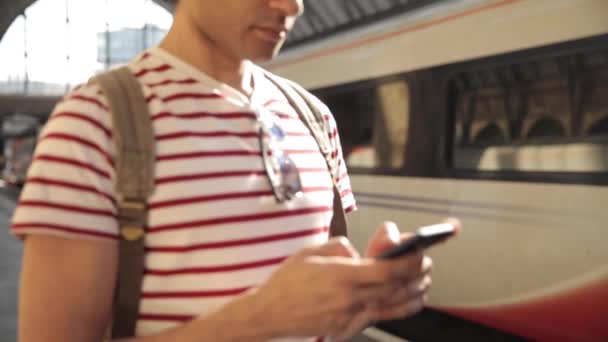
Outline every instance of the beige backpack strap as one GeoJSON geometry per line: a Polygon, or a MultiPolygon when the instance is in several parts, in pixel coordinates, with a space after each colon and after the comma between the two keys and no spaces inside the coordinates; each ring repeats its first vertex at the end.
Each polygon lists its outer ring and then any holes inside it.
{"type": "Polygon", "coordinates": [[[316,103],[317,101],[310,93],[300,86],[295,83],[267,72],[266,71],[265,76],[278,87],[290,103],[293,108],[297,111],[300,118],[308,128],[315,139],[326,161],[333,182],[334,198],[333,208],[334,212],[331,222],[330,231],[330,236],[347,236],[347,223],[338,186],[338,179],[339,175],[338,166],[334,161],[332,157],[332,148],[329,134],[324,116],[316,103]]]}
{"type": "Polygon", "coordinates": [[[144,267],[144,237],[147,224],[147,199],[154,191],[155,142],[152,124],[146,100],[139,82],[126,66],[96,76],[91,80],[101,87],[109,103],[113,127],[113,137],[116,148],[116,186],[119,228],[121,237],[119,245],[119,263],[113,315],[112,338],[134,337],[139,308],[144,267]]]}

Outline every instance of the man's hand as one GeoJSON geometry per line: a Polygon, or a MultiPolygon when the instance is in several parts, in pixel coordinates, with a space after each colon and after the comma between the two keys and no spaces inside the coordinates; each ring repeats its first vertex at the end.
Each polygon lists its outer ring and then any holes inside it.
{"type": "Polygon", "coordinates": [[[394,223],[383,223],[372,237],[368,246],[365,258],[361,258],[346,238],[336,238],[324,245],[305,249],[288,259],[252,296],[254,300],[250,302],[258,316],[272,322],[275,330],[270,337],[299,336],[331,336],[336,340],[347,340],[375,321],[401,318],[414,314],[423,308],[431,282],[430,273],[433,261],[419,252],[390,260],[374,258],[384,251],[411,237],[411,233],[401,234],[394,223]]]}
{"type": "MultiPolygon", "coordinates": [[[[431,257],[424,256],[420,250],[418,253],[408,255],[395,259],[395,261],[408,264],[410,268],[409,277],[385,284],[387,288],[392,289],[389,296],[374,302],[369,302],[351,319],[344,331],[333,337],[339,341],[348,339],[375,321],[407,317],[416,313],[422,309],[427,300],[426,294],[431,284],[430,272],[432,265],[431,257]]],[[[414,233],[401,233],[395,224],[391,222],[384,222],[370,239],[365,255],[368,258],[374,258],[404,241],[413,237],[414,233]]],[[[456,219],[449,219],[445,221],[454,224],[459,231],[462,224],[456,219]]]]}
{"type": "Polygon", "coordinates": [[[394,298],[410,297],[409,292],[421,292],[415,289],[402,289],[402,285],[417,281],[422,275],[420,257],[381,261],[370,258],[361,259],[346,238],[336,238],[324,245],[305,249],[290,258],[271,276],[267,282],[256,290],[250,305],[255,307],[254,311],[267,322],[272,322],[276,329],[270,337],[299,336],[336,336],[347,338],[353,335],[372,321],[400,316],[404,313],[417,310],[422,306],[422,302],[411,304],[409,300],[405,305],[395,305],[389,310],[379,309],[367,310],[366,308],[380,302],[390,301],[394,298]]]}
{"type": "Polygon", "coordinates": [[[430,272],[433,260],[419,252],[391,260],[380,261],[373,258],[387,250],[412,237],[412,233],[401,233],[395,224],[391,222],[383,222],[369,241],[365,255],[369,260],[373,260],[377,263],[392,262],[398,262],[407,266],[408,270],[407,276],[395,279],[384,284],[388,295],[375,301],[368,301],[352,318],[343,331],[333,336],[334,340],[345,341],[376,321],[400,318],[412,315],[422,309],[426,301],[426,293],[431,284],[430,272]]]}

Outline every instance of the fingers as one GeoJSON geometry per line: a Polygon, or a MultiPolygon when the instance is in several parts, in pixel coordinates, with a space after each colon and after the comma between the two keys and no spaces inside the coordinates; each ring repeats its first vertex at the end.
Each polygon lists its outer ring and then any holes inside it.
{"type": "Polygon", "coordinates": [[[384,251],[396,245],[400,242],[400,235],[399,230],[396,224],[392,222],[385,222],[380,225],[376,231],[372,236],[368,245],[365,255],[369,257],[376,257],[384,251]]]}
{"type": "Polygon", "coordinates": [[[456,228],[457,234],[462,230],[462,225],[461,221],[457,218],[450,217],[452,218],[447,218],[442,221],[445,223],[449,223],[453,225],[456,228]]]}
{"type": "Polygon", "coordinates": [[[417,278],[423,273],[429,271],[432,265],[432,261],[427,256],[426,258],[420,253],[416,253],[392,260],[382,260],[366,258],[350,263],[341,265],[341,267],[336,267],[336,276],[355,285],[368,285],[390,283],[397,280],[406,281],[417,278]]]}
{"type": "Polygon", "coordinates": [[[374,319],[385,319],[384,312],[390,312],[394,308],[399,307],[408,302],[423,298],[428,291],[432,283],[430,275],[424,275],[419,278],[408,283],[402,284],[389,284],[381,286],[362,289],[357,291],[358,296],[357,300],[366,303],[366,307],[377,311],[379,316],[374,319]]]}
{"type": "Polygon", "coordinates": [[[429,274],[432,269],[433,265],[433,263],[432,259],[428,256],[424,256],[422,262],[421,269],[421,273],[425,275],[429,274]]]}
{"type": "Polygon", "coordinates": [[[400,287],[406,287],[401,283],[396,283],[392,282],[386,284],[367,286],[363,286],[353,291],[357,301],[368,303],[373,303],[378,302],[379,299],[387,299],[392,298],[394,294],[398,291],[400,287]]]}
{"type": "MultiPolygon", "coordinates": [[[[403,288],[410,288],[407,293],[411,293],[412,295],[417,295],[419,291],[415,289],[419,288],[423,291],[426,291],[430,285],[431,279],[429,275],[432,267],[432,261],[428,256],[423,259],[422,265],[417,277],[413,277],[411,281],[403,281],[400,279],[394,280],[389,282],[371,285],[364,285],[357,288],[354,292],[358,300],[366,302],[376,300],[379,298],[392,298],[395,296],[395,292],[403,288]]],[[[403,301],[402,297],[397,297],[397,301],[403,301]]]]}
{"type": "MultiPolygon", "coordinates": [[[[342,270],[357,271],[350,273],[350,285],[343,294],[348,305],[341,305],[341,313],[339,321],[332,322],[331,336],[337,341],[347,341],[357,333],[376,321],[394,319],[412,315],[421,310],[424,306],[426,295],[431,285],[430,273],[432,266],[432,258],[417,254],[392,260],[363,259],[344,264],[342,270]],[[403,268],[408,270],[402,273],[403,268]]],[[[342,276],[337,272],[337,277],[342,276]]]]}
{"type": "Polygon", "coordinates": [[[334,341],[347,341],[353,336],[370,325],[377,321],[407,317],[418,312],[423,308],[426,301],[426,294],[431,285],[431,280],[430,275],[426,274],[406,284],[387,284],[373,288],[367,288],[359,290],[359,300],[363,300],[367,304],[353,307],[354,315],[346,322],[343,317],[339,325],[334,325],[341,328],[335,333],[331,334],[334,341]],[[379,301],[378,298],[385,299],[379,301]]]}
{"type": "Polygon", "coordinates": [[[375,310],[375,320],[386,320],[398,318],[413,314],[419,310],[423,306],[426,300],[427,293],[432,283],[431,277],[427,274],[409,283],[405,286],[396,289],[387,300],[376,303],[370,307],[375,310]]]}
{"type": "Polygon", "coordinates": [[[432,283],[431,276],[426,275],[407,284],[407,285],[397,289],[393,292],[392,296],[388,297],[387,296],[388,300],[382,303],[381,307],[391,307],[400,305],[403,303],[414,300],[414,299],[423,297],[428,291],[432,283]]]}

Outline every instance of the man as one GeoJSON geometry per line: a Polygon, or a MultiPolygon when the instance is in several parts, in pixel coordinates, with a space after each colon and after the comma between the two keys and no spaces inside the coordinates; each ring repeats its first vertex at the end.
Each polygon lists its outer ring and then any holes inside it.
{"type": "MultiPolygon", "coordinates": [[[[430,282],[431,259],[418,254],[389,261],[360,258],[344,237],[327,241],[333,198],[331,178],[314,139],[283,96],[250,60],[263,61],[275,56],[303,7],[302,0],[179,0],[173,26],[161,45],[146,52],[128,65],[142,85],[149,106],[156,138],[156,191],[149,200],[149,225],[145,243],[147,250],[142,296],[136,337],[127,341],[220,341],[315,340],[325,336],[332,340],[346,340],[372,322],[411,315],[422,308],[430,282]],[[284,141],[274,142],[295,162],[303,188],[302,196],[277,202],[264,169],[257,127],[261,113],[269,114],[286,133],[284,141]]],[[[42,135],[11,230],[25,240],[19,314],[19,338],[21,342],[46,341],[101,341],[110,318],[117,263],[117,230],[114,186],[114,150],[107,101],[95,83],[74,90],[57,106],[42,135]]],[[[403,240],[394,224],[384,223],[370,241],[367,256],[373,256],[403,240]]],[[[332,134],[335,162],[342,165],[339,176],[344,206],[349,212],[355,206],[336,134],[332,134]]],[[[335,123],[327,110],[329,130],[336,131],[335,123]]]]}

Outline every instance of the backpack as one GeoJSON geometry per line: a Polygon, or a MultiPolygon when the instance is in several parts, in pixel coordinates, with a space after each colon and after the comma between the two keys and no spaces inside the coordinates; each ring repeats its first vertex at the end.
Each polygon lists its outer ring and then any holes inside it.
{"type": "MultiPolygon", "coordinates": [[[[113,137],[116,148],[116,178],[117,208],[120,237],[119,244],[119,262],[117,280],[114,296],[113,315],[111,338],[134,337],[139,308],[144,266],[144,240],[147,223],[147,198],[154,192],[155,146],[155,139],[147,102],[144,97],[141,85],[130,70],[125,66],[95,76],[90,80],[100,86],[108,100],[114,133],[113,137]]],[[[265,71],[265,76],[280,89],[314,137],[326,161],[332,177],[334,193],[333,214],[330,227],[330,236],[347,236],[346,220],[338,187],[337,166],[331,160],[332,149],[325,119],[314,97],[300,86],[290,81],[265,71]]]]}

